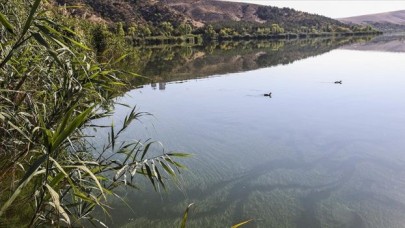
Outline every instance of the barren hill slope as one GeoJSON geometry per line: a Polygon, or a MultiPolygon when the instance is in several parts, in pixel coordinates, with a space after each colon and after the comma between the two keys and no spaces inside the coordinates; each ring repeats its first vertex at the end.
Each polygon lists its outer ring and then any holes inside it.
{"type": "Polygon", "coordinates": [[[339,18],[338,20],[344,23],[351,24],[371,25],[381,31],[388,32],[396,32],[405,31],[405,10],[396,11],[383,13],[366,15],[344,18],[339,18]]]}
{"type": "Polygon", "coordinates": [[[190,23],[197,27],[210,23],[222,22],[229,22],[270,23],[275,23],[281,25],[288,31],[296,30],[303,28],[320,30],[331,27],[346,27],[342,22],[326,17],[307,13],[288,8],[281,8],[245,3],[210,0],[53,0],[62,5],[82,5],[82,8],[76,10],[77,15],[88,18],[91,16],[95,16],[107,21],[117,22],[122,21],[129,23],[151,24],[155,26],[162,22],[167,21],[175,25],[186,22],[190,23]]]}
{"type": "Polygon", "coordinates": [[[402,11],[397,11],[382,13],[365,15],[352,17],[344,18],[339,18],[338,20],[342,21],[340,22],[359,24],[380,23],[388,23],[392,24],[405,25],[405,10],[400,10],[402,11]]]}
{"type": "Polygon", "coordinates": [[[327,24],[343,26],[341,25],[343,24],[336,20],[322,16],[303,12],[288,8],[282,8],[245,3],[211,0],[163,0],[161,1],[173,9],[197,21],[200,21],[204,23],[230,21],[244,21],[262,23],[268,22],[269,23],[277,23],[283,25],[287,25],[314,26],[319,27],[327,24]]]}
{"type": "Polygon", "coordinates": [[[258,5],[241,3],[226,2],[207,0],[199,1],[201,0],[163,0],[167,5],[180,12],[188,16],[197,20],[206,22],[221,21],[225,20],[230,21],[240,21],[242,20],[258,22],[266,22],[257,15],[258,5]]]}
{"type": "Polygon", "coordinates": [[[165,21],[170,22],[175,25],[184,22],[194,23],[189,18],[179,13],[160,1],[150,0],[73,0],[54,0],[58,5],[77,6],[81,6],[80,8],[72,10],[73,14],[85,18],[90,18],[95,16],[109,22],[120,22],[144,24],[149,23],[156,25],[165,21]]]}

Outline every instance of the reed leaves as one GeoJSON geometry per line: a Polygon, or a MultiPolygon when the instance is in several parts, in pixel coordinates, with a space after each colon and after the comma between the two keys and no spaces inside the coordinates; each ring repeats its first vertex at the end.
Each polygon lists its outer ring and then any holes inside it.
{"type": "Polygon", "coordinates": [[[59,22],[70,22],[43,5],[41,0],[9,0],[0,9],[0,95],[0,219],[17,217],[20,224],[5,224],[12,226],[83,226],[83,220],[105,224],[91,214],[97,207],[108,213],[108,199],[116,195],[116,190],[121,186],[129,186],[137,188],[139,178],[147,178],[155,190],[166,187],[166,180],[176,178],[176,172],[185,167],[174,159],[187,157],[187,154],[172,152],[166,153],[157,142],[145,141],[121,142],[119,137],[142,116],[147,114],[132,109],[120,127],[110,126],[109,136],[102,147],[92,146],[87,139],[92,135],[87,135],[83,129],[87,127],[103,128],[92,124],[94,120],[109,116],[115,104],[112,98],[119,96],[128,88],[127,82],[120,79],[125,72],[114,69],[113,65],[122,61],[126,56],[121,56],[117,60],[104,63],[99,63],[89,47],[89,42],[81,36],[83,32],[79,26],[68,26],[59,22]],[[17,205],[28,205],[24,212],[16,213],[17,205]],[[23,215],[31,218],[27,220],[18,219],[23,215]]]}
{"type": "Polygon", "coordinates": [[[72,224],[70,222],[70,219],[68,215],[62,206],[62,205],[59,199],[60,199],[60,197],[58,193],[50,186],[47,184],[45,185],[52,199],[53,204],[52,202],[51,206],[52,206],[56,209],[58,213],[64,220],[64,223],[65,221],[68,225],[72,224]]]}
{"type": "Polygon", "coordinates": [[[1,12],[0,14],[0,22],[7,30],[9,32],[13,34],[14,34],[14,29],[12,25],[11,24],[1,12]]]}
{"type": "Polygon", "coordinates": [[[189,204],[184,213],[183,216],[182,220],[181,225],[180,227],[182,228],[186,228],[186,223],[188,219],[188,216],[190,208],[194,205],[194,203],[190,203],[192,204],[189,204]]]}
{"type": "Polygon", "coordinates": [[[253,219],[250,219],[239,223],[232,226],[231,228],[238,228],[243,226],[253,221],[253,219]]]}

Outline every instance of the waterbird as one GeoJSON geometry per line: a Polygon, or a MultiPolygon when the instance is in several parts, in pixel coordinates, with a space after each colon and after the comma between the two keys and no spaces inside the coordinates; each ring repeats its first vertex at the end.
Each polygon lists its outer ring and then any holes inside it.
{"type": "Polygon", "coordinates": [[[338,81],[333,82],[336,84],[342,84],[342,80],[338,81]]]}
{"type": "Polygon", "coordinates": [[[271,98],[272,93],[270,91],[268,94],[264,94],[264,96],[267,96],[271,98]]]}

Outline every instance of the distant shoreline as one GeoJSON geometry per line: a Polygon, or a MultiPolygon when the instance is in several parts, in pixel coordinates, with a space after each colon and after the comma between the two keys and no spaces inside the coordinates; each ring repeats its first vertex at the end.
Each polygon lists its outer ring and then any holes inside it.
{"type": "Polygon", "coordinates": [[[279,34],[257,35],[239,35],[219,36],[214,39],[212,38],[206,37],[202,34],[195,35],[179,36],[154,36],[141,38],[137,38],[127,37],[127,41],[134,46],[142,46],[165,45],[182,45],[187,46],[202,45],[203,43],[210,42],[235,41],[267,40],[271,41],[284,40],[309,39],[314,38],[352,37],[361,36],[378,35],[382,35],[384,32],[378,32],[374,31],[372,32],[353,32],[331,33],[285,33],[279,34]]]}

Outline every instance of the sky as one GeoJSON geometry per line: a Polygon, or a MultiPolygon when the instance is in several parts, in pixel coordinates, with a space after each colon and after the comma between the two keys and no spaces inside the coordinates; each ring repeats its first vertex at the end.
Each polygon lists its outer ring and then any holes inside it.
{"type": "Polygon", "coordinates": [[[405,0],[398,0],[394,1],[390,0],[383,1],[373,0],[372,1],[366,0],[361,1],[357,0],[345,0],[341,1],[331,0],[314,0],[310,1],[306,0],[275,0],[277,1],[269,0],[227,0],[230,1],[234,1],[251,3],[258,4],[275,6],[280,7],[286,7],[293,8],[297,10],[318,14],[333,18],[337,18],[355,16],[377,13],[401,10],[405,10],[405,0]]]}

